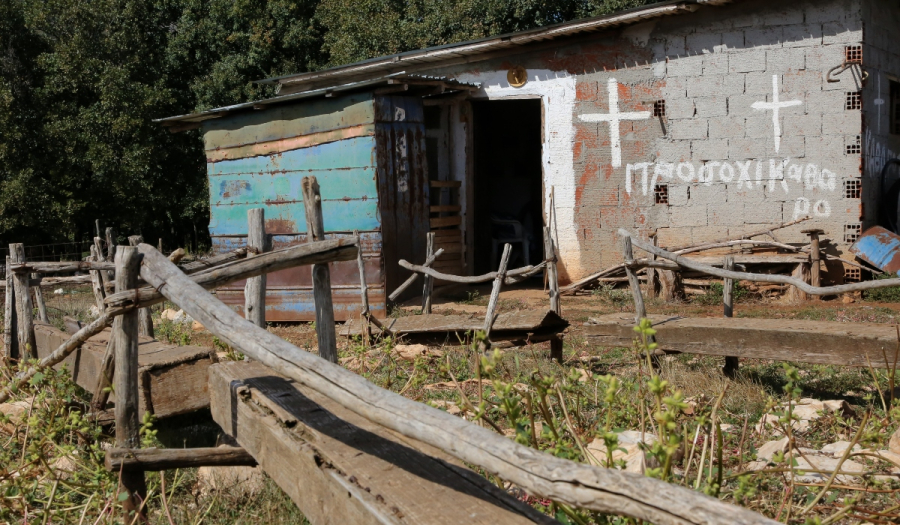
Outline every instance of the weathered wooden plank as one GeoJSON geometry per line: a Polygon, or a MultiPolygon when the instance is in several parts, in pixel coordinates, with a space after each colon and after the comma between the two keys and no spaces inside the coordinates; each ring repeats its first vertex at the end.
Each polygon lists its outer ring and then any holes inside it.
{"type": "MultiPolygon", "coordinates": [[[[256,325],[264,328],[266,324],[266,274],[249,278],[246,281],[244,294],[245,298],[244,316],[256,325]]],[[[265,230],[265,208],[255,208],[248,211],[247,217],[248,227],[248,248],[257,253],[263,253],[267,251],[267,236],[265,230]]]]}
{"type": "MultiPolygon", "coordinates": [[[[318,346],[318,352],[321,357],[333,363],[337,363],[337,353],[334,329],[335,323],[332,296],[330,270],[327,264],[314,264],[311,269],[316,313],[316,330],[318,346]]],[[[319,186],[316,177],[304,177],[302,186],[308,237],[309,242],[323,241],[325,237],[324,219],[322,210],[319,186]]]]}
{"type": "Polygon", "coordinates": [[[6,258],[6,280],[5,306],[4,315],[4,358],[9,359],[14,358],[18,358],[18,346],[17,325],[15,301],[15,289],[14,276],[11,270],[11,259],[8,255],[6,258]]]}
{"type": "MultiPolygon", "coordinates": [[[[684,318],[660,315],[649,315],[656,333],[656,339],[661,350],[755,359],[766,359],[861,367],[867,367],[866,354],[874,367],[885,367],[883,349],[892,360],[897,341],[895,328],[891,325],[864,323],[839,323],[824,321],[777,319],[717,318],[684,318]]],[[[607,346],[631,346],[634,335],[634,316],[618,313],[591,318],[591,324],[584,327],[584,333],[592,343],[607,346]]]]}
{"type": "MultiPolygon", "coordinates": [[[[141,336],[139,346],[139,373],[143,382],[140,395],[140,415],[149,410],[160,419],[191,412],[208,407],[209,402],[206,379],[208,368],[215,360],[214,353],[208,348],[193,346],[174,346],[141,336]]],[[[55,367],[67,367],[76,383],[90,392],[95,388],[110,337],[111,329],[106,329],[88,340],[55,367]]],[[[39,357],[44,358],[69,339],[70,335],[50,325],[37,323],[35,329],[39,357]]],[[[115,393],[111,393],[110,400],[115,402],[115,393]]]]}
{"type": "Polygon", "coordinates": [[[445,181],[431,180],[429,183],[432,188],[461,188],[461,181],[445,181]]]}
{"type": "MultiPolygon", "coordinates": [[[[154,330],[150,308],[140,308],[138,312],[138,316],[139,334],[145,336],[153,338],[154,336],[154,330]]],[[[128,236],[129,246],[135,246],[144,242],[143,237],[139,235],[128,236]]]]}
{"type": "MultiPolygon", "coordinates": [[[[397,335],[405,335],[452,332],[461,333],[484,329],[484,318],[466,315],[452,315],[430,314],[385,319],[381,321],[388,330],[397,335]]],[[[505,332],[530,332],[561,331],[568,326],[568,322],[549,310],[530,309],[521,311],[501,313],[497,315],[492,328],[492,332],[499,337],[505,332]]],[[[362,327],[358,321],[352,321],[338,330],[341,336],[360,335],[362,327]]]]}
{"type": "Polygon", "coordinates": [[[456,226],[461,224],[461,217],[457,215],[458,216],[454,216],[435,218],[430,218],[429,223],[431,228],[439,228],[451,226],[456,226]]]}
{"type": "MultiPolygon", "coordinates": [[[[16,312],[19,359],[33,359],[36,355],[36,347],[34,330],[33,307],[29,284],[29,273],[18,272],[13,274],[15,304],[16,312]]],[[[11,266],[25,263],[24,245],[20,243],[9,244],[9,249],[11,266]]]]}
{"type": "Polygon", "coordinates": [[[115,472],[122,470],[156,471],[183,468],[194,468],[204,466],[256,466],[257,462],[247,451],[239,447],[224,446],[181,449],[160,449],[154,448],[140,449],[112,448],[107,450],[104,463],[107,470],[115,472]]]}
{"type": "Polygon", "coordinates": [[[372,423],[316,392],[280,375],[259,363],[230,362],[216,365],[210,369],[211,410],[215,421],[257,459],[262,467],[288,494],[312,523],[393,523],[438,524],[553,523],[550,519],[518,501],[479,476],[427,446],[372,423]]]}
{"type": "MultiPolygon", "coordinates": [[[[38,310],[38,318],[41,322],[48,323],[50,322],[46,306],[40,284],[36,286],[31,286],[34,296],[34,303],[38,310]]],[[[32,279],[36,280],[40,283],[40,274],[32,274],[32,279]]]]}
{"type": "Polygon", "coordinates": [[[457,205],[433,205],[429,207],[430,213],[453,212],[461,212],[461,206],[457,205]]]}

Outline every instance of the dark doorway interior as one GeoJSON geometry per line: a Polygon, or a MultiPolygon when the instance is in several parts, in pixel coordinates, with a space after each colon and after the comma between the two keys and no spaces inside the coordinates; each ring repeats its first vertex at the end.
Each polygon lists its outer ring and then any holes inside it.
{"type": "MultiPolygon", "coordinates": [[[[496,270],[504,239],[523,237],[528,245],[528,263],[535,264],[542,260],[541,228],[542,224],[541,103],[539,100],[477,101],[472,103],[474,114],[474,171],[475,243],[474,258],[476,275],[496,270]],[[492,258],[495,243],[497,254],[492,258]]],[[[524,243],[511,243],[513,249],[508,268],[520,267],[525,264],[524,243]]]]}

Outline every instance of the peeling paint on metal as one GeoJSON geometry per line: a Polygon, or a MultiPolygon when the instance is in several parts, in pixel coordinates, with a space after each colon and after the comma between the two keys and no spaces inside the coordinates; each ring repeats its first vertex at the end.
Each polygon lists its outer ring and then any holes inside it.
{"type": "Polygon", "coordinates": [[[900,236],[880,226],[875,226],[864,231],[858,241],[850,247],[850,251],[861,259],[886,272],[893,273],[900,271],[900,236]]]}

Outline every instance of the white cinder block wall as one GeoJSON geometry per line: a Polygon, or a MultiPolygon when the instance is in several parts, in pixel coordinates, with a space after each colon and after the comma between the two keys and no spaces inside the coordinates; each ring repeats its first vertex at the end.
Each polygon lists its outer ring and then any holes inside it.
{"type": "MultiPolygon", "coordinates": [[[[574,279],[622,261],[616,230],[622,226],[645,235],[657,232],[661,246],[675,247],[763,228],[808,215],[814,219],[775,234],[783,242],[805,242],[801,229],[816,227],[825,230],[834,252],[844,255],[862,226],[874,222],[874,206],[860,206],[875,197],[870,178],[861,178],[862,153],[876,150],[882,159],[900,150],[895,139],[863,130],[872,126],[875,94],[871,77],[863,88],[857,66],[827,81],[826,74],[862,45],[865,67],[873,76],[875,66],[900,74],[900,46],[891,29],[898,27],[897,8],[885,0],[760,1],[702,7],[694,13],[665,17],[621,29],[601,32],[576,42],[560,40],[549,46],[522,54],[440,69],[433,72],[486,83],[478,96],[496,98],[521,96],[519,91],[505,83],[505,71],[517,64],[540,74],[520,92],[543,97],[545,115],[554,115],[551,130],[545,120],[544,147],[545,190],[555,187],[561,246],[564,278],[574,279]],[[878,17],[879,23],[867,25],[864,43],[863,21],[878,17]],[[541,83],[554,88],[542,94],[541,83]],[[574,94],[559,93],[559,89],[574,89],[574,94]],[[884,149],[871,150],[880,139],[884,149]]],[[[840,280],[843,272],[839,267],[829,277],[840,280]]]]}

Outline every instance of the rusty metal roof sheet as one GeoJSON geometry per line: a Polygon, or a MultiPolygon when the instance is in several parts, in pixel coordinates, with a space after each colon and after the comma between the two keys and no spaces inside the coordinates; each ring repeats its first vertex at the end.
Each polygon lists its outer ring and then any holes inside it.
{"type": "Polygon", "coordinates": [[[438,46],[380,57],[323,70],[276,77],[257,81],[262,84],[278,84],[283,88],[304,85],[310,87],[315,86],[322,82],[337,79],[360,79],[402,68],[409,71],[411,67],[434,67],[436,62],[451,62],[490,51],[512,49],[531,43],[590,32],[600,31],[664,16],[693,12],[703,5],[720,5],[729,3],[733,0],[673,0],[622,11],[609,15],[584,19],[475,40],[438,46]]]}
{"type": "Polygon", "coordinates": [[[403,84],[428,86],[438,84],[442,85],[447,89],[453,91],[478,89],[480,85],[476,83],[462,82],[452,78],[417,74],[408,74],[402,71],[365,80],[345,83],[277,96],[271,98],[212,109],[201,112],[153,120],[167,127],[182,126],[192,124],[198,124],[206,120],[220,118],[228,114],[239,111],[257,109],[263,109],[269,106],[308,98],[334,96],[336,94],[357,91],[382,85],[392,85],[403,84]]]}

